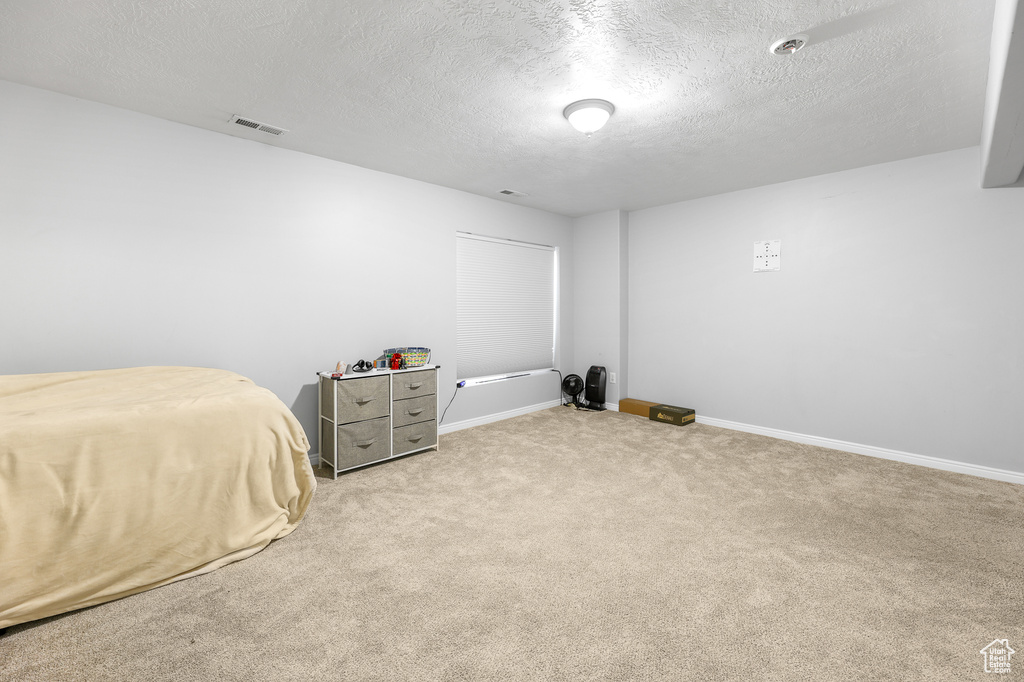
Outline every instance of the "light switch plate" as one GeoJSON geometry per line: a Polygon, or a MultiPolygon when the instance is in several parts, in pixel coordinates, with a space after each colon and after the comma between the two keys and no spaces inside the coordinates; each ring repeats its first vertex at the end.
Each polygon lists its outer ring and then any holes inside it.
{"type": "Polygon", "coordinates": [[[758,241],[754,242],[754,258],[753,271],[758,272],[779,271],[781,264],[781,240],[772,240],[770,241],[758,241]]]}

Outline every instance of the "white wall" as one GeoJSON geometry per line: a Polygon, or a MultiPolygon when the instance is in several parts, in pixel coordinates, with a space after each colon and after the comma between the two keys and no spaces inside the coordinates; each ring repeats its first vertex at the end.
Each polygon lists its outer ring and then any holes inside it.
{"type": "Polygon", "coordinates": [[[573,223],[575,264],[574,299],[575,362],[571,371],[586,379],[587,372],[592,365],[604,366],[609,374],[609,382],[606,388],[606,403],[616,406],[623,392],[622,387],[628,382],[624,332],[628,329],[626,291],[627,277],[624,248],[628,218],[626,213],[621,211],[609,211],[575,219],[573,223]],[[616,373],[617,384],[610,384],[610,373],[616,373]]]}
{"type": "MultiPolygon", "coordinates": [[[[694,407],[699,415],[1022,472],[1023,313],[1024,194],[1019,189],[979,190],[977,149],[963,150],[633,212],[612,212],[574,220],[0,81],[0,373],[42,372],[154,364],[210,365],[240,372],[274,391],[295,411],[315,442],[314,372],[338,361],[374,357],[387,345],[429,345],[441,366],[441,406],[451,397],[455,380],[454,234],[460,230],[556,245],[561,254],[560,367],[584,374],[591,364],[603,364],[621,378],[608,392],[611,403],[621,395],[694,407]],[[751,273],[753,240],[783,239],[782,272],[751,273]]],[[[557,377],[539,376],[464,390],[449,410],[446,425],[558,399],[557,377]]]]}
{"type": "Polygon", "coordinates": [[[620,368],[617,400],[629,397],[629,262],[629,235],[628,231],[629,221],[629,214],[624,211],[619,211],[619,283],[620,287],[619,296],[619,364],[620,368]]]}
{"type": "MultiPolygon", "coordinates": [[[[455,390],[455,231],[462,230],[559,246],[563,303],[560,319],[563,364],[572,364],[572,230],[569,218],[231,137],[0,80],[0,374],[46,372],[161,364],[220,367],[238,372],[273,390],[298,415],[316,449],[314,373],[342,360],[372,359],[391,345],[425,345],[435,350],[431,361],[441,364],[442,409],[455,390]]],[[[458,398],[449,411],[446,424],[555,400],[559,397],[557,375],[507,381],[458,398]]]]}
{"type": "Polygon", "coordinates": [[[972,148],[632,212],[630,223],[630,397],[694,407],[699,415],[1018,472],[1024,471],[1024,266],[1024,191],[979,189],[978,148],[972,148]],[[781,272],[752,273],[754,240],[782,239],[781,272]]]}

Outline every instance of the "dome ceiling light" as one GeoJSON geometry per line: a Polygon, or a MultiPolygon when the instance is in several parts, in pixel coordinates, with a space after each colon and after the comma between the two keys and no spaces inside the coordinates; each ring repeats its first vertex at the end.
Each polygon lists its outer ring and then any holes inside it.
{"type": "Polygon", "coordinates": [[[616,108],[607,100],[595,99],[587,99],[575,102],[567,106],[562,113],[575,129],[589,136],[604,126],[616,108]]]}

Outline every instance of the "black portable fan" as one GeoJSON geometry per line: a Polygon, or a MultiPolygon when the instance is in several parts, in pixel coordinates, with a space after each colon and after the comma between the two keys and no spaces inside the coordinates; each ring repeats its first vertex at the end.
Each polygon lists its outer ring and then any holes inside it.
{"type": "Polygon", "coordinates": [[[578,407],[581,406],[579,395],[583,392],[585,387],[584,380],[579,375],[573,374],[569,374],[564,379],[561,385],[562,392],[569,397],[571,403],[578,407]]]}

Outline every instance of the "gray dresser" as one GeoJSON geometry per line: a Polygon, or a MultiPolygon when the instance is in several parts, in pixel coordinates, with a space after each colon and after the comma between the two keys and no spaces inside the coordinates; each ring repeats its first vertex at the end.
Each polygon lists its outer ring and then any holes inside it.
{"type": "Polygon", "coordinates": [[[388,459],[436,447],[438,402],[437,391],[437,365],[404,370],[375,370],[362,374],[347,374],[339,379],[332,379],[329,373],[319,373],[319,412],[320,418],[319,441],[320,465],[331,468],[335,479],[340,472],[388,459]]]}

